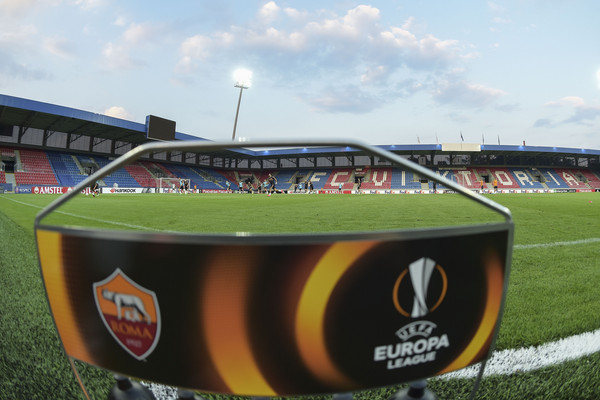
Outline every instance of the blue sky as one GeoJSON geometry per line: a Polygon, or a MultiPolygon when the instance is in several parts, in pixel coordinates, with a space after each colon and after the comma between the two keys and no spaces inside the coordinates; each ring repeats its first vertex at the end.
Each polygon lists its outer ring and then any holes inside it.
{"type": "Polygon", "coordinates": [[[519,144],[600,149],[600,3],[596,0],[512,0],[500,1],[416,0],[360,2],[356,1],[220,1],[0,0],[0,93],[95,112],[143,123],[149,113],[176,121],[179,132],[219,141],[230,141],[239,91],[234,86],[233,73],[239,66],[253,71],[252,87],[244,89],[236,135],[247,140],[278,138],[354,138],[374,144],[399,144],[459,142],[461,131],[466,143],[519,144]]]}

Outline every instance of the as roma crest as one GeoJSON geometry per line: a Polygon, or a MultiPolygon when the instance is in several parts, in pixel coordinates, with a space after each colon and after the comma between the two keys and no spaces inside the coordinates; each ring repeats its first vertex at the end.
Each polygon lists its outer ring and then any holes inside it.
{"type": "Polygon", "coordinates": [[[159,340],[161,326],[159,306],[155,293],[137,284],[118,268],[112,274],[105,279],[93,284],[94,297],[100,316],[111,335],[128,353],[138,360],[142,360],[149,356],[155,348],[159,340]]]}

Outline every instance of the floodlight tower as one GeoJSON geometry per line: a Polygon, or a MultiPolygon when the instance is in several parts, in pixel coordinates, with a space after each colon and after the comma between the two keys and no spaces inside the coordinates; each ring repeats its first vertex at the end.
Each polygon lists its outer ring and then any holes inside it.
{"type": "Polygon", "coordinates": [[[234,87],[240,88],[239,98],[238,100],[234,123],[232,138],[232,142],[235,140],[236,130],[239,112],[241,101],[243,89],[247,89],[251,86],[252,72],[246,69],[239,69],[234,72],[235,83],[234,87]]]}

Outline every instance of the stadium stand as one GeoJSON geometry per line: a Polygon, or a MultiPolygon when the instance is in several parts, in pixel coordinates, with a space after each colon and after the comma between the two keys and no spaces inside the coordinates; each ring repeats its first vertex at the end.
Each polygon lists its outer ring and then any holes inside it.
{"type": "Polygon", "coordinates": [[[481,188],[481,183],[483,180],[483,187],[484,189],[488,189],[492,186],[493,178],[494,180],[492,173],[489,168],[483,167],[475,167],[474,170],[477,177],[478,175],[479,181],[477,184],[477,188],[481,188]]]}
{"type": "Polygon", "coordinates": [[[392,185],[392,177],[393,173],[392,168],[380,168],[376,169],[370,168],[365,171],[364,178],[361,184],[361,190],[387,190],[391,189],[392,185]]]}
{"type": "Polygon", "coordinates": [[[306,175],[306,179],[312,182],[315,190],[322,190],[327,182],[329,173],[328,171],[319,169],[320,170],[314,170],[308,171],[306,175]]]}
{"type": "Polygon", "coordinates": [[[297,179],[303,182],[307,179],[305,175],[299,174],[298,171],[291,171],[281,171],[274,173],[277,180],[277,188],[282,190],[286,190],[293,191],[295,187],[297,179]]]}
{"type": "MultiPolygon", "coordinates": [[[[218,172],[210,168],[206,168],[188,167],[196,174],[196,178],[193,180],[198,182],[198,187],[202,189],[217,190],[225,190],[226,186],[225,181],[228,180],[230,181],[232,190],[236,190],[238,186],[238,182],[234,177],[230,180],[226,178],[218,172]]],[[[177,166],[169,166],[170,170],[175,170],[177,166]]]]}
{"type": "Polygon", "coordinates": [[[590,188],[595,189],[600,189],[600,178],[593,173],[592,171],[586,170],[581,170],[581,174],[587,179],[587,183],[590,188]]]}
{"type": "Polygon", "coordinates": [[[586,183],[582,181],[583,176],[580,172],[578,173],[579,170],[574,170],[562,168],[555,168],[555,171],[570,188],[577,188],[581,189],[584,188],[588,189],[590,187],[586,183]]]}
{"type": "Polygon", "coordinates": [[[460,170],[454,170],[454,180],[463,186],[472,189],[479,189],[480,187],[479,183],[481,179],[478,175],[474,169],[465,168],[460,170]]]}
{"type": "Polygon", "coordinates": [[[262,185],[268,179],[268,175],[271,174],[276,177],[277,181],[277,182],[276,186],[278,190],[284,189],[288,189],[281,186],[285,184],[281,180],[282,176],[280,176],[278,171],[266,170],[264,171],[255,171],[253,174],[255,178],[254,186],[256,190],[258,187],[258,185],[262,185]]]}
{"type": "MultiPolygon", "coordinates": [[[[3,108],[0,114],[0,124],[6,127],[0,136],[0,185],[11,190],[16,186],[50,185],[73,186],[128,150],[152,141],[145,125],[80,110],[0,94],[0,102],[3,108]]],[[[243,179],[251,178],[254,186],[266,178],[267,171],[258,167],[264,165],[282,165],[275,173],[278,178],[278,188],[289,191],[298,183],[310,180],[316,190],[338,190],[341,182],[344,191],[360,188],[366,190],[430,190],[434,184],[428,179],[396,167],[376,157],[370,157],[361,150],[345,147],[321,148],[317,147],[278,149],[267,157],[250,145],[243,149],[224,148],[217,152],[199,155],[194,158],[175,158],[172,162],[143,157],[127,169],[121,168],[99,181],[99,185],[135,188],[142,186],[154,187],[158,177],[185,178],[204,189],[224,190],[228,179],[234,191],[243,179]],[[224,166],[244,166],[236,170],[224,166]]],[[[470,189],[480,189],[482,179],[487,190],[495,179],[500,190],[600,190],[600,150],[559,147],[528,146],[524,145],[484,145],[476,152],[440,145],[383,145],[379,147],[425,167],[470,189]]],[[[207,140],[175,131],[175,140],[207,140]]],[[[443,185],[437,185],[437,189],[444,189],[443,185]]]]}
{"type": "Polygon", "coordinates": [[[145,168],[156,178],[177,178],[177,176],[167,169],[163,164],[154,162],[146,161],[140,161],[139,164],[145,168]]]}
{"type": "Polygon", "coordinates": [[[240,181],[241,183],[242,181],[242,190],[256,190],[257,186],[257,179],[255,175],[252,171],[239,171],[235,173],[238,180],[238,186],[240,181]],[[252,182],[251,184],[247,183],[251,181],[252,182]]]}
{"type": "Polygon", "coordinates": [[[14,158],[15,156],[15,150],[11,148],[0,147],[0,157],[5,158],[14,158]]]}
{"type": "Polygon", "coordinates": [[[66,154],[52,151],[48,151],[47,154],[55,174],[61,186],[73,186],[84,180],[88,175],[83,173],[74,160],[73,156],[66,154]]]}
{"type": "Polygon", "coordinates": [[[516,189],[521,188],[510,169],[506,168],[488,168],[491,174],[490,181],[493,187],[493,181],[496,180],[498,184],[498,189],[516,189]]]}
{"type": "MultiPolygon", "coordinates": [[[[139,161],[114,172],[100,182],[101,186],[115,186],[132,188],[157,186],[158,177],[190,179],[190,188],[197,184],[198,189],[225,190],[227,179],[231,184],[231,189],[237,192],[239,183],[251,180],[254,191],[266,180],[269,173],[273,173],[278,179],[277,189],[292,191],[302,182],[303,190],[308,179],[312,182],[315,190],[325,190],[338,191],[340,182],[344,191],[358,189],[359,176],[362,180],[360,190],[433,190],[433,182],[421,178],[411,172],[393,167],[330,168],[310,169],[258,170],[226,170],[152,161],[139,161]]],[[[600,189],[600,177],[590,169],[582,168],[517,167],[479,166],[456,169],[449,168],[433,169],[437,174],[472,189],[480,189],[482,179],[486,189],[491,189],[495,178],[498,182],[498,188],[502,190],[525,189],[568,189],[591,190],[600,189]]],[[[84,180],[89,174],[108,164],[111,160],[105,156],[73,154],[52,150],[13,149],[8,147],[1,147],[0,154],[3,160],[15,164],[14,180],[17,185],[26,186],[43,185],[72,187],[84,180]]],[[[0,170],[0,184],[7,185],[7,173],[0,170]]],[[[447,189],[442,185],[435,185],[438,190],[447,189]]],[[[243,187],[246,191],[249,184],[243,183],[243,187]]]]}
{"type": "Polygon", "coordinates": [[[156,187],[156,180],[154,176],[142,165],[138,163],[134,163],[123,167],[128,172],[131,177],[133,177],[138,184],[139,187],[156,187]]]}
{"type": "MultiPolygon", "coordinates": [[[[126,169],[120,168],[109,175],[103,178],[104,184],[107,186],[114,186],[115,184],[121,187],[126,187],[133,188],[140,187],[139,183],[128,173],[126,169]]],[[[107,165],[111,161],[107,158],[102,156],[97,156],[93,157],[77,157],[82,164],[87,162],[97,166],[97,168],[101,168],[107,165]]]]}
{"type": "Polygon", "coordinates": [[[326,182],[322,189],[329,190],[340,190],[340,184],[342,185],[341,189],[346,190],[353,189],[354,185],[354,170],[350,169],[336,169],[332,170],[326,182]]]}
{"type": "Polygon", "coordinates": [[[234,190],[238,190],[239,188],[239,184],[240,180],[235,171],[214,171],[215,174],[219,176],[219,179],[223,181],[223,186],[226,187],[225,181],[229,181],[231,185],[231,189],[234,190]]]}
{"type": "Polygon", "coordinates": [[[393,168],[392,171],[391,189],[414,190],[420,190],[423,188],[418,176],[411,172],[407,171],[397,168],[393,168]]]}
{"type": "Polygon", "coordinates": [[[221,186],[218,184],[219,180],[210,173],[206,173],[199,169],[190,166],[180,165],[164,165],[163,168],[173,177],[181,178],[190,180],[190,187],[193,188],[195,184],[198,189],[206,189],[223,190],[225,185],[221,186]]]}
{"type": "Polygon", "coordinates": [[[46,152],[38,150],[19,150],[17,156],[20,161],[21,170],[15,171],[15,180],[18,185],[58,185],[58,182],[54,173],[46,152]]]}
{"type": "MultiPolygon", "coordinates": [[[[439,169],[435,171],[436,173],[437,174],[447,179],[454,181],[456,181],[456,179],[454,176],[454,171],[449,169],[439,169]]],[[[444,185],[439,184],[441,185],[436,185],[436,189],[441,190],[447,189],[448,188],[444,185]]],[[[429,189],[433,189],[433,183],[429,181],[429,189]]]]}
{"type": "Polygon", "coordinates": [[[570,187],[567,184],[559,175],[554,169],[548,168],[537,168],[537,171],[539,171],[544,184],[550,189],[566,189],[570,187]]]}
{"type": "Polygon", "coordinates": [[[544,189],[544,186],[538,181],[536,181],[533,175],[529,169],[523,168],[508,168],[511,174],[511,178],[514,177],[513,182],[517,182],[517,188],[532,189],[544,189]]]}

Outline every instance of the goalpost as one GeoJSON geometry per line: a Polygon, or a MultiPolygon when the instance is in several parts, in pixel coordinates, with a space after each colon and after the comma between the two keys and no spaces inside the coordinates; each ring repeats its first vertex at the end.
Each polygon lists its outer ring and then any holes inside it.
{"type": "Polygon", "coordinates": [[[156,178],[156,193],[180,193],[180,181],[183,181],[184,185],[186,185],[187,191],[193,189],[190,187],[191,183],[190,179],[175,178],[165,177],[156,178]]]}

